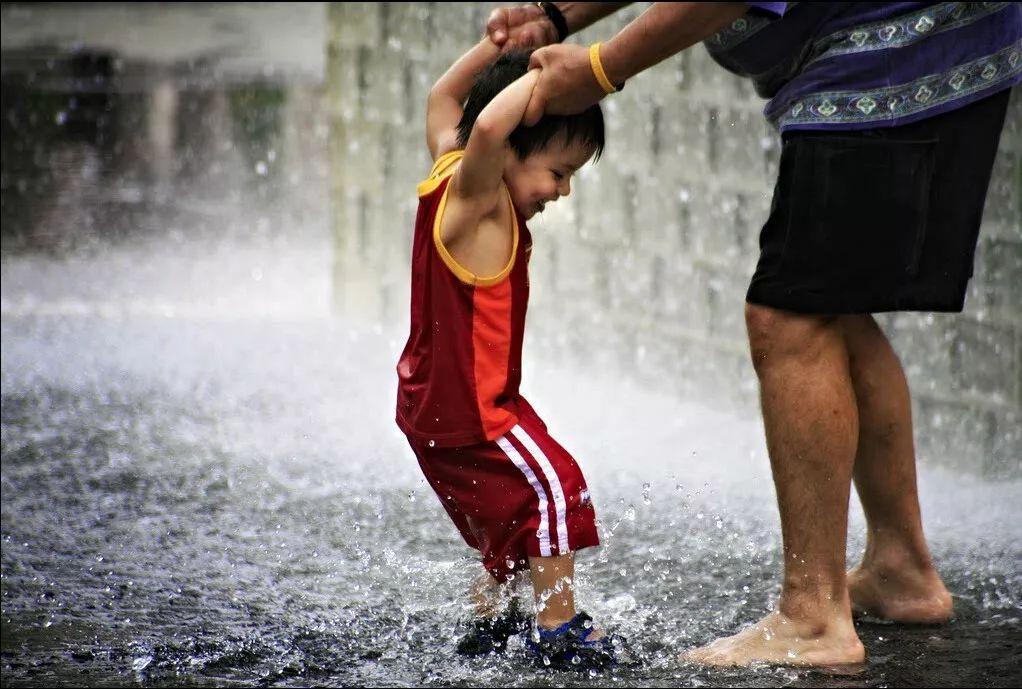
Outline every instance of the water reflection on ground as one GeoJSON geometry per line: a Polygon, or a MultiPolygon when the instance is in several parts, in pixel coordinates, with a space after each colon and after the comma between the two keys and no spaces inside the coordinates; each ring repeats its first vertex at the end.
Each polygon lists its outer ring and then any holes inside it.
{"type": "MultiPolygon", "coordinates": [[[[331,266],[325,114],[315,79],[296,71],[253,75],[228,56],[145,61],[122,46],[68,50],[55,29],[53,49],[4,41],[2,336],[0,595],[4,685],[299,685],[836,686],[1014,686],[1021,682],[1022,610],[1022,488],[924,468],[921,477],[924,518],[938,565],[956,599],[957,618],[948,626],[915,628],[860,622],[869,661],[845,674],[777,669],[711,671],[677,663],[676,653],[759,618],[777,597],[779,528],[760,425],[637,387],[612,371],[549,366],[529,351],[524,390],[584,466],[601,520],[602,549],[582,555],[579,581],[583,606],[633,641],[641,663],[594,678],[543,673],[527,664],[519,644],[505,657],[465,661],[453,654],[466,589],[477,568],[418,472],[406,443],[393,425],[394,363],[402,341],[398,327],[356,327],[330,315],[331,266]]],[[[850,560],[863,548],[861,511],[853,508],[850,560]]],[[[195,9],[227,31],[240,25],[223,9],[195,9]]]]}

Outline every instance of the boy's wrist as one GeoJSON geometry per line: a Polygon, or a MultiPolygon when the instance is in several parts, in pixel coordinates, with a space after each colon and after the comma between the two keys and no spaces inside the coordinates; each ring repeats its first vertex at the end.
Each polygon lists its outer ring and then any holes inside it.
{"type": "Polygon", "coordinates": [[[501,51],[501,47],[496,44],[488,34],[484,34],[476,48],[479,50],[486,50],[494,53],[498,53],[501,51]]]}

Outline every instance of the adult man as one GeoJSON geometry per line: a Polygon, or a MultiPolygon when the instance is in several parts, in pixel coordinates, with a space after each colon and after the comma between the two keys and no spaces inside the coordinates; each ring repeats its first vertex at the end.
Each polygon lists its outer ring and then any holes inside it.
{"type": "MultiPolygon", "coordinates": [[[[851,618],[853,607],[898,622],[931,623],[949,619],[952,601],[933,564],[923,533],[917,493],[909,390],[898,357],[870,314],[882,311],[961,311],[969,278],[982,210],[1011,86],[1022,77],[1022,7],[1015,3],[656,3],[614,37],[594,47],[551,45],[534,52],[532,64],[543,69],[524,122],[534,121],[542,113],[573,113],[605,97],[641,71],[704,39],[713,59],[731,71],[753,78],[758,94],[771,99],[764,113],[783,135],[782,157],[771,213],[761,233],[761,255],[747,295],[746,320],[752,358],[760,384],[763,419],[781,518],[784,547],[784,582],[777,610],[756,624],[686,655],[693,660],[717,665],[767,662],[818,665],[860,662],[865,656],[851,618]],[[868,522],[867,547],[860,566],[845,574],[848,491],[853,478],[868,522]]],[[[615,11],[622,3],[538,3],[542,6],[495,10],[486,29],[496,42],[547,46],[615,11]]]]}

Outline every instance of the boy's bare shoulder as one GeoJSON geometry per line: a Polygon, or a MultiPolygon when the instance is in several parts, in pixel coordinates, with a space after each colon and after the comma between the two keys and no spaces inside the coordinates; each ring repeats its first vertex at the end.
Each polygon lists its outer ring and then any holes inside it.
{"type": "Polygon", "coordinates": [[[450,194],[441,221],[440,237],[442,242],[459,266],[476,276],[493,276],[501,273],[507,266],[512,257],[514,244],[514,220],[508,195],[504,189],[505,203],[499,204],[480,214],[478,208],[450,194]]]}
{"type": "Polygon", "coordinates": [[[458,181],[461,168],[459,164],[450,181],[451,188],[447,199],[443,222],[445,236],[452,236],[476,231],[486,227],[494,227],[504,224],[508,226],[510,218],[509,193],[503,180],[500,184],[497,194],[484,196],[474,195],[466,196],[459,193],[458,181]],[[504,203],[499,202],[504,198],[504,203]]]}

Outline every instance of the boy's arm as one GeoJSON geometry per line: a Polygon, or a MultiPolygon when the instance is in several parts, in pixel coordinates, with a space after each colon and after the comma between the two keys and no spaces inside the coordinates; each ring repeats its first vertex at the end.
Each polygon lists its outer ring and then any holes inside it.
{"type": "Polygon", "coordinates": [[[508,138],[521,122],[539,77],[539,70],[531,70],[502,91],[490,101],[477,117],[466,145],[464,157],[452,181],[452,189],[459,198],[468,201],[477,201],[483,212],[487,212],[495,206],[499,198],[506,158],[508,138]]]}
{"type": "MultiPolygon", "coordinates": [[[[508,149],[508,138],[521,121],[539,78],[539,70],[531,70],[501,91],[482,110],[476,120],[468,139],[462,161],[454,173],[448,189],[452,191],[441,227],[441,239],[462,265],[471,265],[471,250],[484,217],[499,211],[498,204],[502,201],[503,175],[508,149]]],[[[506,264],[507,257],[500,264],[506,264]]]]}
{"type": "Polygon", "coordinates": [[[426,131],[427,144],[434,161],[447,152],[457,147],[457,126],[462,116],[464,102],[472,86],[476,74],[500,54],[500,50],[489,38],[484,38],[457,60],[433,86],[428,97],[426,131]]]}

